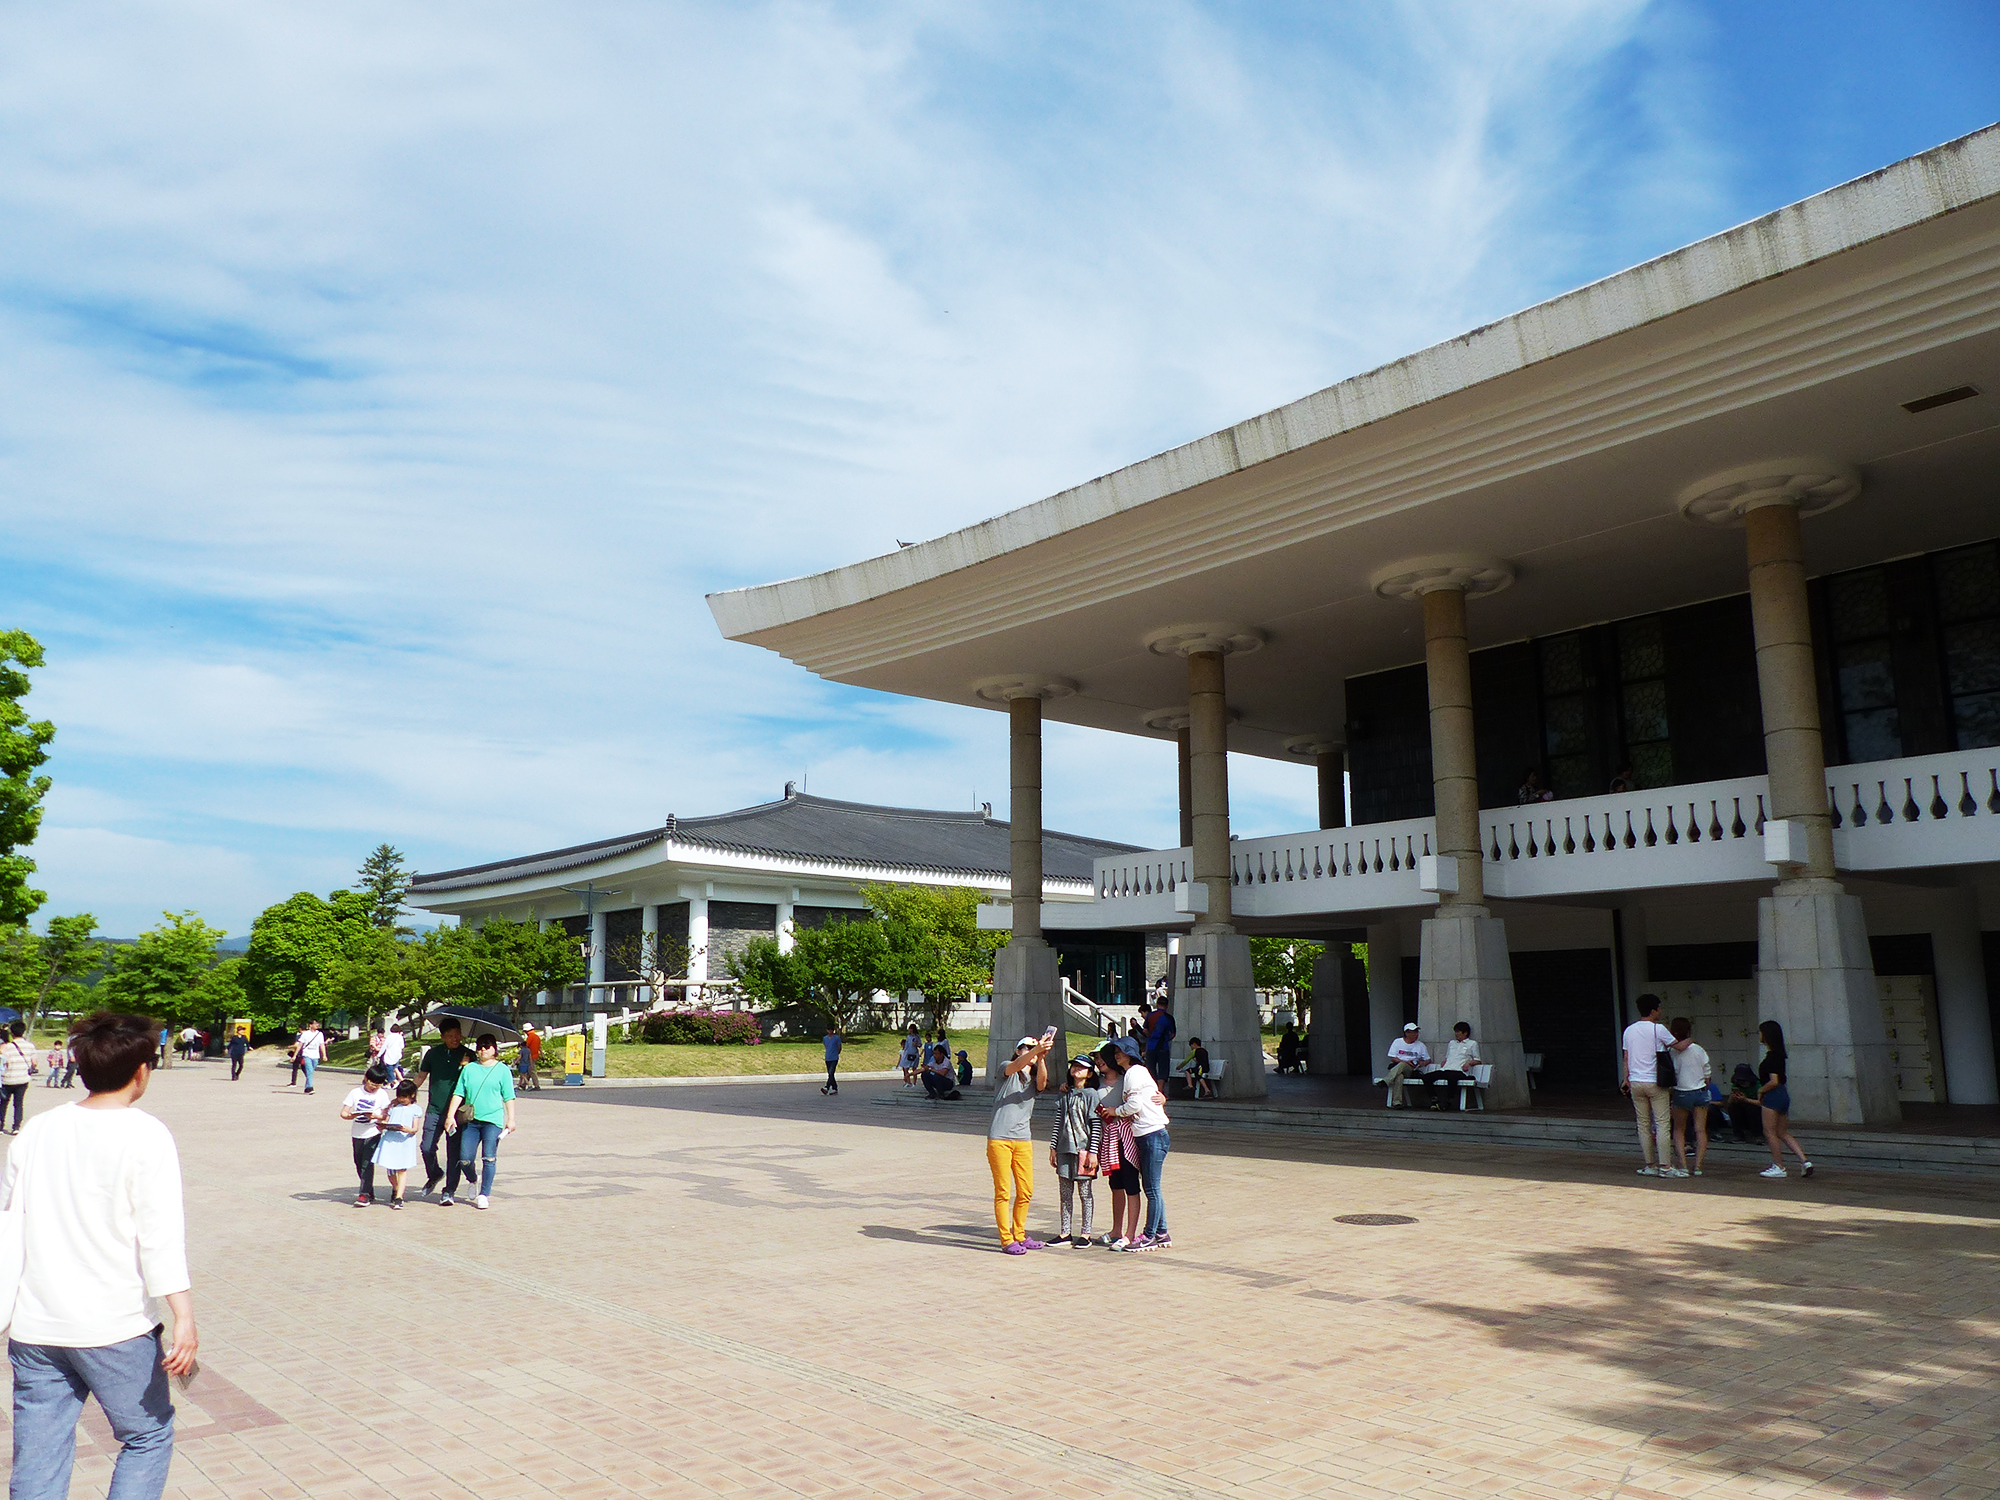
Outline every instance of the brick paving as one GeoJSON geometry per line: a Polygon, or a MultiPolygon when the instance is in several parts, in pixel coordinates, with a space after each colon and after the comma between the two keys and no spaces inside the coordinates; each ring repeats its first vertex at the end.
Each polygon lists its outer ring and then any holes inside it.
{"type": "MultiPolygon", "coordinates": [[[[389,1493],[401,1500],[659,1496],[933,1497],[1074,1489],[1138,1497],[1729,1497],[2000,1496],[2000,1207],[1990,1186],[1903,1175],[1764,1184],[1737,1162],[1695,1183],[1655,1183],[1603,1158],[1322,1142],[1306,1146],[1178,1128],[1168,1181],[1177,1249],[1157,1255],[997,1254],[977,1110],[881,1107],[882,1086],[851,1086],[834,1101],[801,1084],[549,1093],[522,1102],[523,1132],[505,1144],[494,1209],[356,1210],[335,1080],[308,1101],[274,1079],[199,1064],[160,1074],[147,1105],[175,1129],[184,1161],[204,1371],[183,1403],[171,1493],[206,1500],[389,1493]],[[1336,1214],[1407,1213],[1411,1226],[1343,1226],[1336,1214]]],[[[112,1442],[93,1406],[79,1448],[76,1495],[103,1494],[112,1442]]],[[[1050,1229],[1056,1194],[1044,1173],[1034,1223],[1050,1229]]],[[[33,1089],[36,1111],[65,1097],[33,1089]]]]}

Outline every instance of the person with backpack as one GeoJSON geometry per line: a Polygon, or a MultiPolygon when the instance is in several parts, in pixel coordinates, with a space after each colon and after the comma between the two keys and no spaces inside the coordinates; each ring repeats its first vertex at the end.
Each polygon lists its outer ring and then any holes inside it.
{"type": "Polygon", "coordinates": [[[12,1133],[18,1135],[21,1130],[25,1096],[32,1077],[37,1070],[33,1049],[24,1040],[26,1028],[23,1022],[16,1020],[8,1024],[8,1039],[0,1048],[0,1133],[6,1133],[5,1118],[7,1106],[11,1103],[13,1114],[12,1133]]]}
{"type": "Polygon", "coordinates": [[[1687,1177],[1687,1170],[1672,1166],[1671,1139],[1671,1094],[1675,1076],[1672,1050],[1676,1039],[1659,1021],[1660,1001],[1656,995],[1643,994],[1636,998],[1640,1019],[1624,1030],[1620,1055],[1620,1087],[1632,1099],[1644,1161],[1638,1175],[1674,1177],[1687,1177]]]}
{"type": "Polygon", "coordinates": [[[1154,1007],[1148,1023],[1145,1044],[1145,1059],[1148,1072],[1164,1086],[1164,1081],[1171,1077],[1170,1059],[1171,1045],[1177,1033],[1177,1026],[1168,1001],[1162,1000],[1154,1007]]]}

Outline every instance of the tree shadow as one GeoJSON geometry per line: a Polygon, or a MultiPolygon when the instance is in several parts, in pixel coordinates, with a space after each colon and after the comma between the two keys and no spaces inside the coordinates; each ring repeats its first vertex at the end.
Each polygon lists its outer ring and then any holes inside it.
{"type": "MultiPolygon", "coordinates": [[[[1581,1285],[1575,1295],[1523,1309],[1495,1310],[1432,1302],[1435,1310],[1477,1325],[1505,1349],[1577,1356],[1654,1385],[1661,1397],[1638,1404],[1586,1400],[1570,1407],[1584,1421],[1648,1437],[1630,1482],[1651,1488],[1641,1471],[1657,1467],[1656,1482],[1698,1466],[1722,1474],[1839,1483],[1845,1495],[1889,1497],[1993,1494],[2000,1455],[2000,1242],[1990,1226],[1861,1217],[1792,1217],[1771,1213],[1732,1229],[1728,1243],[1711,1237],[1638,1250],[1614,1246],[1525,1256],[1526,1267],[1581,1285]]],[[[1634,1239],[1672,1241],[1685,1219],[1655,1216],[1633,1219],[1634,1239]]]]}

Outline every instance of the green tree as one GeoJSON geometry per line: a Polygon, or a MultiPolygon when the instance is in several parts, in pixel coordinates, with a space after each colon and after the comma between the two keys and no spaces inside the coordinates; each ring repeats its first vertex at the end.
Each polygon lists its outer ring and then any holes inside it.
{"type": "Polygon", "coordinates": [[[690,949],[687,941],[668,934],[640,934],[607,944],[607,963],[633,976],[653,991],[656,1004],[665,1004],[667,997],[667,981],[687,977],[690,949]]]}
{"type": "Polygon", "coordinates": [[[1327,951],[1324,943],[1274,937],[1253,937],[1248,940],[1252,958],[1253,982],[1259,989],[1283,989],[1291,991],[1301,1013],[1310,1014],[1314,964],[1327,951]]]}
{"type": "Polygon", "coordinates": [[[403,911],[403,903],[412,879],[405,857],[399,850],[384,841],[371,853],[357,872],[357,891],[369,899],[369,920],[374,927],[395,931],[403,911]]]}
{"type": "Polygon", "coordinates": [[[729,975],[738,982],[744,992],[760,1009],[795,1005],[805,1001],[809,985],[805,972],[793,953],[783,951],[775,937],[758,936],[750,939],[740,950],[729,954],[726,965],[729,975]]]}
{"type": "Polygon", "coordinates": [[[862,896],[879,918],[891,955],[891,978],[883,987],[900,994],[915,990],[922,995],[920,1023],[929,1031],[946,1026],[951,1010],[972,992],[991,988],[995,955],[1010,935],[1002,931],[981,931],[976,922],[981,893],[970,888],[875,884],[863,887],[862,896]]]}
{"type": "Polygon", "coordinates": [[[28,671],[43,665],[43,647],[24,631],[0,631],[0,924],[20,924],[40,908],[47,896],[26,883],[37,866],[18,850],[31,845],[39,832],[43,800],[52,783],[48,776],[32,774],[48,760],[48,746],[56,731],[52,722],[28,720],[20,701],[30,690],[28,671]]]}
{"type": "Polygon", "coordinates": [[[180,913],[163,912],[163,923],[141,934],[133,945],[114,951],[108,974],[95,989],[104,1007],[150,1016],[170,1024],[208,1018],[200,990],[215,964],[216,946],[227,933],[208,925],[192,911],[180,913]]]}
{"type": "Polygon", "coordinates": [[[559,925],[542,930],[535,921],[517,922],[495,916],[473,931],[461,928],[456,950],[456,977],[460,992],[466,999],[502,1004],[517,1022],[521,1007],[539,991],[562,989],[588,976],[588,964],[578,949],[577,940],[559,925]]]}
{"type": "Polygon", "coordinates": [[[855,1029],[864,1017],[876,991],[893,989],[900,979],[898,964],[881,921],[865,920],[831,920],[821,926],[796,932],[792,955],[804,979],[806,1001],[820,1011],[843,1034],[855,1029]]]}
{"type": "Polygon", "coordinates": [[[332,1005],[370,1018],[394,1016],[405,1021],[407,1030],[419,1033],[432,1007],[459,994],[464,951],[473,935],[469,929],[438,929],[413,939],[374,927],[351,943],[327,976],[324,989],[332,1005]]]}
{"type": "Polygon", "coordinates": [[[372,900],[367,894],[342,890],[325,899],[304,891],[266,909],[254,922],[246,954],[245,982],[256,1015],[270,1024],[283,1024],[302,1009],[321,1010],[335,1007],[334,979],[341,966],[368,953],[377,931],[372,920],[372,900]]]}
{"type": "Polygon", "coordinates": [[[22,922],[0,927],[0,1003],[24,1013],[29,1011],[42,991],[48,968],[42,939],[22,922]]]}
{"type": "Polygon", "coordinates": [[[47,934],[38,940],[42,959],[42,975],[36,991],[25,1006],[20,1006],[32,1032],[37,1018],[52,1008],[70,1011],[78,1009],[76,992],[84,990],[81,981],[107,963],[108,946],[94,936],[97,923],[91,913],[49,919],[47,934]],[[59,993],[68,1004],[56,1000],[59,993]]]}

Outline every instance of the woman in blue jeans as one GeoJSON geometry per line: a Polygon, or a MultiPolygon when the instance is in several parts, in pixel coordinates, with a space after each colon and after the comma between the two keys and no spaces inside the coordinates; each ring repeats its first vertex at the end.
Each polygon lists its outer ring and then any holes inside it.
{"type": "Polygon", "coordinates": [[[464,1176],[471,1178],[483,1152],[484,1159],[474,1206],[482,1211],[490,1207],[489,1199],[495,1176],[499,1141],[515,1129],[515,1093],[512,1071],[498,1062],[498,1041],[492,1033],[482,1033],[475,1042],[475,1059],[464,1066],[458,1077],[445,1126],[446,1135],[462,1129],[460,1152],[464,1176]],[[461,1127],[458,1117],[461,1099],[469,1109],[472,1119],[461,1127]]]}
{"type": "Polygon", "coordinates": [[[1167,1225],[1162,1183],[1163,1170],[1170,1143],[1164,1094],[1150,1071],[1140,1063],[1138,1044],[1129,1037],[1121,1038],[1109,1054],[1110,1067],[1120,1076],[1099,1107],[1100,1117],[1120,1116],[1128,1120],[1133,1135],[1138,1168],[1146,1199],[1145,1229],[1124,1248],[1135,1251],[1164,1249],[1172,1245],[1167,1225]]]}

